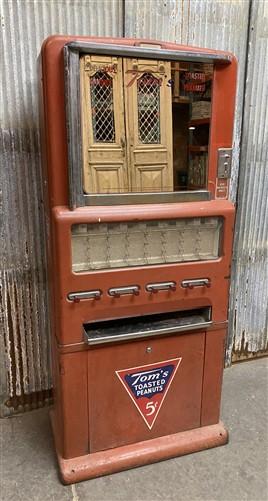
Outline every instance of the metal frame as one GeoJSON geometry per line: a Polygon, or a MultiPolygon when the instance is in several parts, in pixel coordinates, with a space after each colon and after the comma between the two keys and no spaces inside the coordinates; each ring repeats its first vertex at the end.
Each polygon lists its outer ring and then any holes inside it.
{"type": "Polygon", "coordinates": [[[231,56],[199,52],[169,50],[157,48],[118,45],[100,44],[92,42],[74,41],[64,45],[65,88],[67,127],[68,151],[69,195],[69,205],[71,210],[79,206],[92,205],[109,205],[120,204],[118,205],[141,203],[159,203],[210,200],[210,193],[206,190],[201,190],[184,192],[180,192],[108,194],[83,194],[82,163],[82,142],[81,123],[80,100],[80,82],[79,59],[81,53],[101,54],[104,55],[111,54],[117,56],[126,57],[147,58],[174,61],[178,60],[183,61],[227,64],[231,62],[231,56]]]}
{"type": "MultiPolygon", "coordinates": [[[[207,329],[213,325],[213,321],[211,319],[211,307],[205,307],[203,312],[199,314],[197,313],[193,315],[189,314],[190,312],[185,311],[185,316],[177,320],[176,325],[172,322],[172,325],[168,326],[161,326],[161,324],[157,327],[149,328],[141,328],[136,329],[132,332],[128,332],[115,334],[106,334],[94,336],[94,322],[86,325],[92,325],[92,335],[84,326],[83,328],[84,342],[89,345],[95,345],[133,340],[143,338],[167,335],[179,335],[189,331],[194,331],[202,329],[207,329]]],[[[109,325],[109,321],[105,322],[109,325]]]]}

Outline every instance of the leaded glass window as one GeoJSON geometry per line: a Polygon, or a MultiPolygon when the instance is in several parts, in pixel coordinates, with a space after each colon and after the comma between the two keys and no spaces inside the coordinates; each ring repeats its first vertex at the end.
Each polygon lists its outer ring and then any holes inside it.
{"type": "Polygon", "coordinates": [[[105,72],[99,71],[90,78],[90,86],[91,100],[92,116],[93,134],[94,142],[115,142],[114,110],[113,95],[113,79],[105,72]]]}
{"type": "Polygon", "coordinates": [[[139,140],[143,143],[153,143],[155,144],[160,143],[160,81],[150,73],[144,73],[138,81],[137,84],[138,108],[138,120],[139,140]]]}

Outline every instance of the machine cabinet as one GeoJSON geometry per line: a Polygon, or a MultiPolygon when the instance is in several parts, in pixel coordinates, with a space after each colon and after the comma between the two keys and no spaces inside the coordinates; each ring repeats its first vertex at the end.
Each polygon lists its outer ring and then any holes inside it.
{"type": "Polygon", "coordinates": [[[228,298],[234,217],[234,207],[228,199],[236,77],[236,59],[229,53],[148,40],[53,36],[44,41],[41,53],[41,76],[43,107],[44,185],[46,204],[51,336],[53,367],[54,404],[51,418],[61,476],[64,483],[70,483],[225,444],[229,436],[219,418],[225,339],[228,323],[228,298]]]}

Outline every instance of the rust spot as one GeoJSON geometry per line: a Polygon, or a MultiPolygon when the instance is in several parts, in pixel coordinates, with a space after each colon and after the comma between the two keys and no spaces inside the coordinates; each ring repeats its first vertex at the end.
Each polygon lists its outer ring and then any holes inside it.
{"type": "Polygon", "coordinates": [[[248,342],[245,341],[245,331],[243,331],[242,336],[241,344],[240,348],[236,349],[235,348],[235,338],[234,338],[232,354],[232,362],[240,362],[249,360],[254,358],[258,358],[268,356],[268,343],[267,341],[266,347],[255,352],[249,351],[248,346],[248,342]]]}
{"type": "Polygon", "coordinates": [[[50,390],[45,390],[28,394],[29,395],[23,394],[19,396],[10,397],[5,403],[8,408],[12,409],[14,413],[16,413],[28,411],[43,407],[52,404],[53,398],[52,389],[48,389],[50,390]]]}
{"type": "MultiPolygon", "coordinates": [[[[27,392],[29,377],[29,373],[23,374],[28,370],[28,360],[23,362],[23,356],[27,357],[27,349],[22,342],[22,330],[27,333],[27,329],[34,329],[33,322],[30,318],[29,326],[27,326],[27,321],[25,311],[21,311],[21,306],[19,300],[18,289],[24,281],[26,284],[27,298],[23,298],[23,303],[28,300],[31,312],[33,310],[32,295],[32,275],[28,272],[24,270],[23,275],[18,274],[17,280],[14,282],[11,276],[7,289],[5,303],[6,331],[4,337],[5,348],[8,359],[8,364],[7,373],[9,390],[8,392],[9,396],[5,403],[12,413],[17,413],[45,406],[52,402],[52,389],[46,389],[30,393],[27,392]],[[23,370],[23,363],[27,364],[25,370],[23,370]]],[[[4,304],[4,298],[0,296],[0,304],[4,304]]]]}
{"type": "Polygon", "coordinates": [[[8,323],[9,337],[8,341],[10,344],[10,358],[11,360],[10,373],[8,373],[9,385],[10,389],[10,393],[16,395],[16,374],[15,357],[14,334],[13,326],[12,309],[12,301],[10,297],[10,294],[8,292],[7,297],[7,317],[8,323]]]}

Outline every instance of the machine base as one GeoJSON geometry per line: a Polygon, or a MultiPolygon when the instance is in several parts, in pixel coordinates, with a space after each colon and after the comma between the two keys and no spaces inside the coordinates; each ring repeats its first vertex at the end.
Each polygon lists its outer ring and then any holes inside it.
{"type": "MultiPolygon", "coordinates": [[[[221,421],[220,423],[170,435],[116,448],[69,459],[64,459],[57,453],[61,479],[64,484],[70,484],[97,477],[160,461],[215,447],[228,443],[228,433],[221,421]]],[[[53,426],[53,413],[52,415],[52,428],[53,426]]]]}

